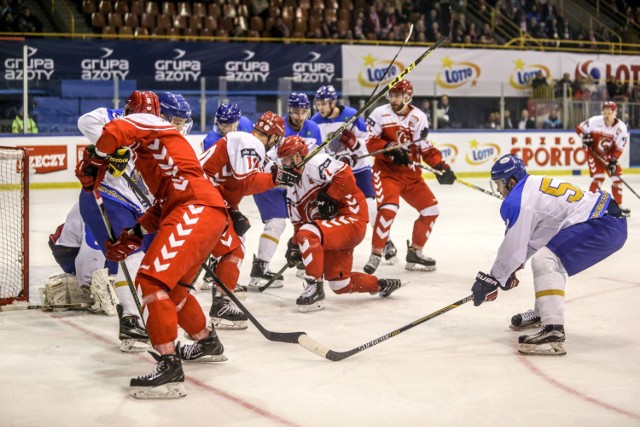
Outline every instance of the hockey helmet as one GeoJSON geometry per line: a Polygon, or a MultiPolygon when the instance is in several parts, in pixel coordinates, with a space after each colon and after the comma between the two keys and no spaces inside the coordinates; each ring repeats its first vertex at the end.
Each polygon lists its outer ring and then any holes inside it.
{"type": "Polygon", "coordinates": [[[526,169],[524,162],[518,157],[512,154],[506,154],[498,159],[498,161],[491,167],[491,180],[496,181],[502,180],[506,184],[510,178],[514,178],[517,182],[528,175],[526,169]]]}
{"type": "Polygon", "coordinates": [[[291,110],[291,108],[295,108],[310,109],[310,102],[306,94],[302,93],[294,92],[289,96],[288,102],[288,106],[291,110]]]}
{"type": "Polygon", "coordinates": [[[222,124],[232,124],[237,122],[241,119],[242,112],[238,104],[229,102],[223,102],[218,108],[216,112],[215,118],[215,122],[222,124]]]}
{"type": "Polygon", "coordinates": [[[298,152],[303,159],[307,156],[309,150],[307,145],[304,139],[298,135],[293,135],[284,139],[284,140],[278,147],[277,154],[279,158],[287,157],[288,156],[292,156],[298,152]]]}
{"type": "Polygon", "coordinates": [[[316,92],[315,96],[315,100],[330,100],[332,101],[337,100],[337,93],[333,85],[327,85],[325,86],[321,86],[316,92]]]}
{"type": "Polygon", "coordinates": [[[159,101],[157,96],[154,92],[148,91],[136,91],[138,90],[132,92],[124,108],[124,115],[139,113],[147,113],[159,116],[161,111],[159,101]]]}
{"type": "Polygon", "coordinates": [[[189,104],[181,94],[173,92],[162,92],[157,96],[160,103],[160,111],[170,122],[173,117],[175,117],[186,119],[190,119],[192,114],[192,110],[189,104]]]}
{"type": "Polygon", "coordinates": [[[602,108],[603,110],[609,108],[613,110],[613,111],[617,111],[618,109],[618,107],[616,103],[612,101],[606,101],[605,103],[604,101],[602,108]]]}
{"type": "Polygon", "coordinates": [[[256,129],[268,136],[275,135],[283,137],[285,133],[285,127],[284,120],[278,115],[270,111],[267,111],[257,120],[253,128],[256,129]]]}
{"type": "Polygon", "coordinates": [[[409,96],[409,98],[412,98],[413,94],[413,87],[410,81],[406,80],[401,80],[393,86],[389,91],[391,93],[395,92],[397,93],[401,93],[405,94],[409,96]]]}

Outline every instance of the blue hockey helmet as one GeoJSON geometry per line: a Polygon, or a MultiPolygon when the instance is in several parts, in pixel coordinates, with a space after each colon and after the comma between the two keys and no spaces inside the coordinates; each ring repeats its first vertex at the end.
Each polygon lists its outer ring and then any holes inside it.
{"type": "Polygon", "coordinates": [[[327,86],[322,86],[316,91],[315,98],[317,100],[337,100],[337,93],[333,85],[325,85],[327,86]]]}
{"type": "Polygon", "coordinates": [[[232,124],[240,121],[241,115],[242,117],[242,112],[238,104],[229,102],[223,102],[218,108],[216,112],[215,119],[216,122],[222,124],[232,124]]]}
{"type": "Polygon", "coordinates": [[[498,159],[498,161],[492,166],[491,173],[491,179],[494,181],[503,180],[506,184],[510,178],[514,178],[516,182],[528,175],[526,169],[524,162],[518,157],[512,154],[506,154],[498,159]]]}
{"type": "Polygon", "coordinates": [[[173,117],[183,118],[188,120],[191,118],[192,110],[189,104],[181,94],[173,92],[162,92],[157,95],[160,103],[160,112],[165,116],[168,121],[171,121],[173,117]]]}
{"type": "Polygon", "coordinates": [[[310,109],[310,102],[306,94],[297,92],[293,92],[289,97],[288,102],[288,108],[295,108],[310,109]]]}

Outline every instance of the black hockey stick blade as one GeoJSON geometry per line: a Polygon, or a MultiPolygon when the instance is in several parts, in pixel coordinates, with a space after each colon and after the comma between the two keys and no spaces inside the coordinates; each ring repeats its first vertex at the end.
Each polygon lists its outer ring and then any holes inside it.
{"type": "Polygon", "coordinates": [[[273,284],[276,280],[281,279],[283,278],[283,274],[289,267],[288,263],[287,263],[276,273],[274,275],[266,284],[258,288],[259,292],[263,292],[273,284]]]}
{"type": "Polygon", "coordinates": [[[235,296],[218,277],[212,269],[205,263],[201,264],[205,270],[212,277],[214,281],[222,290],[247,316],[251,322],[268,341],[280,342],[298,344],[300,336],[306,336],[306,332],[276,332],[270,331],[263,327],[260,323],[235,296]]]}
{"type": "Polygon", "coordinates": [[[404,326],[379,337],[351,350],[342,352],[334,351],[319,343],[306,335],[299,336],[299,343],[308,350],[322,357],[331,361],[340,361],[345,359],[394,337],[405,331],[443,314],[473,300],[473,294],[468,296],[421,318],[414,321],[404,326]]]}

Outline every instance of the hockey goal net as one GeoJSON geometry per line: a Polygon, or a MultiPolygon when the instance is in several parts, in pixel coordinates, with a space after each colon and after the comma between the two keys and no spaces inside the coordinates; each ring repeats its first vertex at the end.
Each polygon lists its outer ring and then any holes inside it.
{"type": "Polygon", "coordinates": [[[29,232],[28,219],[29,171],[28,154],[26,150],[22,148],[0,146],[0,305],[10,304],[14,301],[28,301],[28,236],[29,232]]]}

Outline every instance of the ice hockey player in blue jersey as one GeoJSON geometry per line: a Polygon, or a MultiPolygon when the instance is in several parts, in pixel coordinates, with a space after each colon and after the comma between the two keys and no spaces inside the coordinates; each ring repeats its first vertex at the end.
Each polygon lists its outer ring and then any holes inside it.
{"type": "Polygon", "coordinates": [[[529,175],[522,160],[515,155],[507,154],[499,159],[492,167],[491,178],[504,198],[500,211],[506,226],[505,235],[489,275],[479,271],[472,289],[475,306],[497,299],[498,287],[508,291],[519,284],[515,272],[523,267],[526,261],[531,257],[535,295],[535,305],[533,310],[513,316],[511,328],[517,329],[534,326],[541,323],[542,329],[533,335],[520,335],[518,352],[525,354],[546,355],[566,355],[564,323],[564,299],[567,275],[572,276],[596,264],[622,248],[627,238],[627,223],[616,201],[606,191],[587,192],[563,180],[550,177],[529,175]]]}
{"type": "Polygon", "coordinates": [[[242,116],[242,112],[238,104],[230,102],[223,102],[218,108],[214,117],[214,126],[212,131],[207,134],[203,141],[203,150],[205,151],[213,145],[220,139],[225,136],[228,132],[234,131],[251,132],[253,129],[253,124],[249,118],[242,116]]]}
{"type": "MultiPolygon", "coordinates": [[[[370,224],[374,225],[377,214],[377,207],[375,191],[373,185],[373,177],[370,157],[358,158],[368,154],[365,142],[367,135],[367,128],[364,120],[361,116],[354,125],[344,131],[330,142],[326,149],[329,154],[349,165],[352,169],[355,177],[357,186],[365,195],[369,212],[370,224]]],[[[320,128],[322,140],[326,140],[330,134],[334,132],[358,112],[352,107],[338,104],[336,91],[333,85],[327,85],[319,88],[315,93],[314,104],[318,112],[311,118],[320,128]]],[[[397,249],[389,237],[383,251],[384,259],[391,264],[396,262],[397,249]]]]}
{"type": "MultiPolygon", "coordinates": [[[[268,267],[277,249],[280,238],[285,229],[287,217],[286,192],[285,188],[275,188],[253,196],[259,210],[264,228],[259,240],[258,254],[254,255],[252,269],[250,275],[249,289],[254,290],[260,286],[260,282],[264,280],[270,280],[274,274],[268,267]]],[[[322,143],[321,134],[317,124],[309,120],[310,110],[310,101],[305,93],[292,92],[288,100],[288,114],[284,117],[285,125],[285,137],[297,135],[303,138],[310,151],[322,143]]],[[[273,163],[280,161],[277,156],[277,146],[275,146],[266,154],[270,164],[265,165],[265,170],[270,170],[273,163]]],[[[274,281],[271,288],[283,287],[283,280],[279,279],[274,281]]],[[[304,271],[300,269],[300,274],[304,271]]]]}

